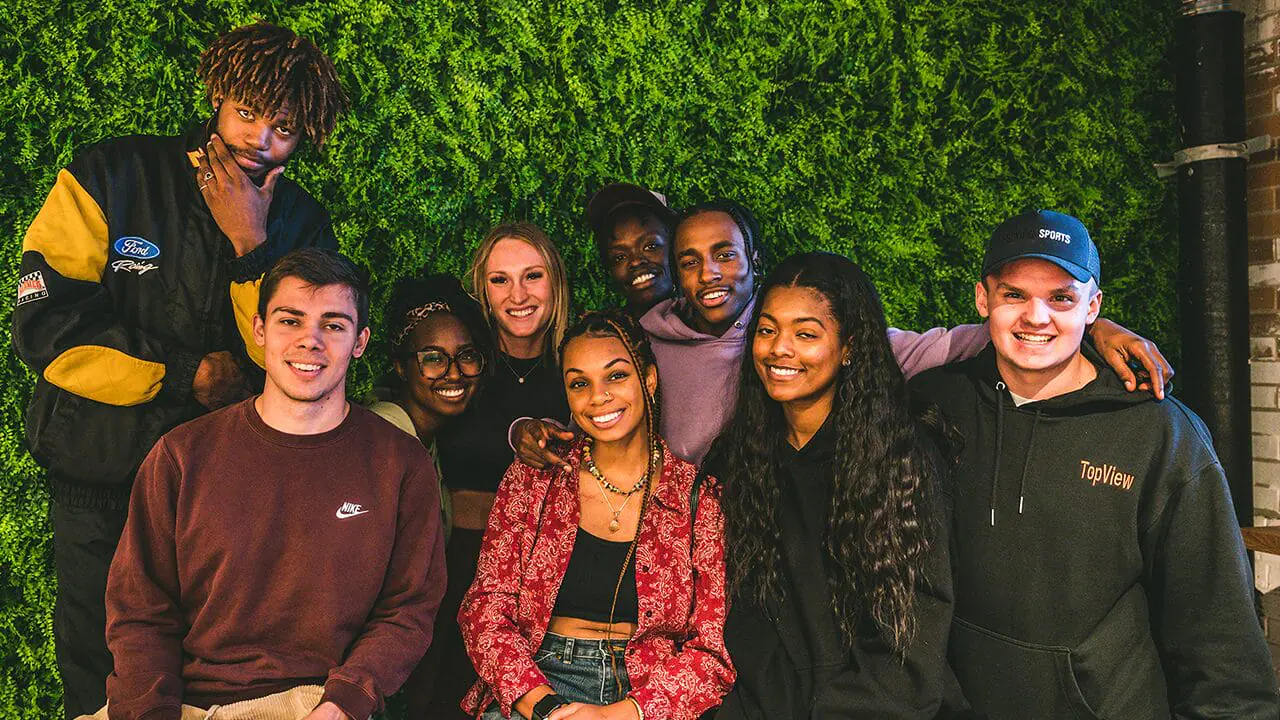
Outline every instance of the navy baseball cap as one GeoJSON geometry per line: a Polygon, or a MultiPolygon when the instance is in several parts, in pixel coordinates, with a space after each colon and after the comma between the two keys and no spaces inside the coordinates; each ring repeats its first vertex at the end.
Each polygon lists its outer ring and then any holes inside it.
{"type": "Polygon", "coordinates": [[[1082,283],[1092,279],[1100,286],[1101,271],[1099,254],[1085,226],[1075,217],[1048,210],[1037,210],[1018,215],[1003,222],[994,231],[987,244],[984,256],[982,275],[987,276],[1009,262],[1025,258],[1039,258],[1054,263],[1082,283]]]}
{"type": "Polygon", "coordinates": [[[589,227],[598,234],[606,229],[604,225],[614,210],[625,205],[631,205],[651,212],[670,228],[675,226],[676,214],[669,205],[665,196],[661,194],[630,183],[615,183],[603,187],[590,198],[587,204],[586,218],[589,227]]]}

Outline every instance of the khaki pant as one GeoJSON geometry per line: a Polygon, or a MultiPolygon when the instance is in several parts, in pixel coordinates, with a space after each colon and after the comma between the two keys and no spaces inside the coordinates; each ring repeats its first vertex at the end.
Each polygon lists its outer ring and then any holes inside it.
{"type": "MultiPolygon", "coordinates": [[[[182,706],[181,720],[301,720],[318,705],[323,694],[322,686],[298,686],[290,690],[256,699],[239,702],[223,706],[214,706],[206,710],[187,705],[182,706]]],[[[105,705],[97,714],[80,716],[77,720],[109,720],[108,709],[105,705]]]]}

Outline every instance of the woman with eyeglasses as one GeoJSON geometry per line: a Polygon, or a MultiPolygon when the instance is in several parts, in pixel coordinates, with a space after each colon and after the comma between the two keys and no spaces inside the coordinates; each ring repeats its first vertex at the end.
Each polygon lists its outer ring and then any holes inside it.
{"type": "Polygon", "coordinates": [[[478,391],[481,377],[490,364],[491,349],[485,323],[479,306],[465,291],[457,279],[447,274],[432,274],[419,278],[404,278],[394,288],[386,320],[390,328],[394,368],[390,398],[373,404],[371,409],[403,430],[415,435],[428,447],[433,446],[436,433],[448,420],[463,414],[478,391]]]}
{"type": "MultiPolygon", "coordinates": [[[[394,365],[384,399],[373,403],[369,409],[420,440],[436,459],[437,478],[442,480],[441,465],[436,445],[437,433],[462,415],[480,391],[484,378],[492,367],[492,350],[489,332],[479,305],[462,287],[457,278],[444,274],[431,274],[426,276],[404,278],[394,286],[386,318],[394,365]]],[[[426,716],[427,692],[433,685],[426,676],[435,673],[423,662],[404,685],[412,717],[426,716]]],[[[442,491],[441,498],[446,539],[450,538],[452,517],[450,494],[442,491]]],[[[447,560],[452,568],[456,553],[447,552],[447,560]]]]}
{"type": "Polygon", "coordinates": [[[490,338],[495,352],[484,387],[462,416],[442,427],[436,437],[439,462],[452,505],[452,529],[445,555],[449,581],[423,664],[430,668],[410,679],[413,694],[427,699],[421,705],[411,704],[405,720],[459,720],[466,717],[459,704],[465,691],[477,678],[466,653],[456,619],[464,594],[475,575],[483,534],[501,480],[512,460],[507,428],[520,416],[545,417],[568,423],[569,411],[555,351],[569,322],[569,291],[562,258],[547,234],[531,222],[512,222],[494,227],[477,245],[470,268],[470,288],[481,309],[486,328],[472,333],[490,338]]]}

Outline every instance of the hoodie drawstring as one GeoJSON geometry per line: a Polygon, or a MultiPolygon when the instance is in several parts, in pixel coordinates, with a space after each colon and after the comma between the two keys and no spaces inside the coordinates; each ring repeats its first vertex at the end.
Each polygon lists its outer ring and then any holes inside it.
{"type": "MultiPolygon", "coordinates": [[[[996,405],[996,433],[989,505],[991,526],[994,528],[997,502],[1000,466],[1003,450],[1003,436],[1004,392],[1007,386],[1002,381],[996,381],[995,388],[997,392],[996,405]]],[[[1042,414],[1041,410],[1036,410],[1027,447],[1019,485],[1018,513],[1023,515],[1027,478],[1038,424],[1042,414]]]]}
{"type": "Polygon", "coordinates": [[[1036,410],[1034,417],[1030,437],[1028,441],[1026,453],[1019,489],[1019,515],[1023,514],[1026,481],[1031,457],[1032,457],[1036,431],[1041,414],[1040,410],[1036,410]]]}
{"type": "Polygon", "coordinates": [[[996,441],[994,445],[994,457],[989,505],[991,526],[994,527],[999,477],[1000,463],[1002,455],[1003,429],[1003,413],[1004,409],[1003,398],[1003,393],[1006,387],[1004,383],[998,381],[995,386],[997,393],[996,426],[996,441]]]}

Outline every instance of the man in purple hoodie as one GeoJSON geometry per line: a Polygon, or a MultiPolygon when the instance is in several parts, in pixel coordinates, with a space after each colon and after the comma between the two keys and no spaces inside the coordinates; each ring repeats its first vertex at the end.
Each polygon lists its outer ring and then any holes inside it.
{"type": "MultiPolygon", "coordinates": [[[[661,396],[661,433],[674,454],[699,464],[733,412],[741,361],[748,343],[746,332],[754,305],[755,291],[766,258],[757,222],[747,207],[732,201],[718,200],[692,206],[681,213],[672,247],[672,268],[678,297],[660,302],[640,318],[657,358],[661,396]]],[[[890,328],[890,342],[907,378],[928,369],[975,356],[990,340],[986,324],[931,329],[923,334],[890,328]]],[[[1109,321],[1099,319],[1091,329],[1094,345],[1125,382],[1127,389],[1154,387],[1159,397],[1172,370],[1154,344],[1109,321]],[[1138,378],[1128,366],[1132,359],[1140,362],[1154,383],[1138,378]]],[[[521,418],[512,425],[512,444],[521,460],[535,467],[561,462],[554,443],[572,438],[572,434],[540,420],[521,418]]]]}

